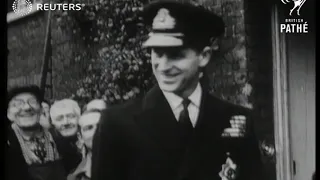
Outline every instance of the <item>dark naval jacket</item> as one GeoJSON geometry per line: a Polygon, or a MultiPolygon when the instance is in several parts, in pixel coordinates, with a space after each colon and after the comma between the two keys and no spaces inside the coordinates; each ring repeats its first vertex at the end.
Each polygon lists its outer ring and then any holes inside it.
{"type": "Polygon", "coordinates": [[[109,109],[104,112],[94,138],[93,147],[92,172],[92,180],[209,180],[220,180],[224,177],[239,180],[255,180],[259,179],[261,165],[258,144],[253,129],[253,121],[251,113],[248,109],[228,103],[215,97],[204,91],[202,95],[200,110],[198,119],[191,142],[187,148],[182,148],[181,142],[178,132],[178,123],[167,101],[159,87],[157,86],[148,92],[144,98],[135,100],[109,109]],[[226,128],[230,128],[230,121],[233,116],[241,116],[246,117],[246,123],[244,136],[232,137],[223,135],[226,128]]]}

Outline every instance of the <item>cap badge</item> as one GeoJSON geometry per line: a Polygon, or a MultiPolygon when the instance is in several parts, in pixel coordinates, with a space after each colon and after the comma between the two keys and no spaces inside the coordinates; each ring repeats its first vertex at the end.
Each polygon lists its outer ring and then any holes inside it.
{"type": "Polygon", "coordinates": [[[169,10],[164,8],[161,8],[158,12],[153,21],[153,29],[173,29],[175,25],[175,19],[171,16],[170,15],[169,10]]]}

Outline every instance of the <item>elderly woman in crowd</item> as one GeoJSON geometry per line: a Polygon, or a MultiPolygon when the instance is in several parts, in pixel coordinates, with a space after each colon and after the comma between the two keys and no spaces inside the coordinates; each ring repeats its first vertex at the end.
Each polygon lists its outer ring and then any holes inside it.
{"type": "Polygon", "coordinates": [[[58,138],[40,125],[40,118],[42,110],[41,104],[43,96],[39,87],[37,86],[27,86],[15,88],[8,92],[7,107],[7,115],[10,122],[7,132],[7,142],[5,146],[6,155],[5,160],[5,169],[6,167],[5,179],[10,180],[64,180],[71,170],[75,168],[81,159],[74,158],[76,153],[77,152],[72,152],[72,148],[63,140],[65,139],[58,138]]]}
{"type": "Polygon", "coordinates": [[[78,128],[78,121],[80,117],[81,113],[80,107],[79,106],[77,102],[71,99],[64,99],[56,101],[52,104],[52,105],[50,109],[50,115],[53,127],[51,131],[56,136],[65,141],[70,148],[69,147],[68,151],[64,153],[70,155],[70,159],[69,160],[78,164],[81,160],[82,155],[81,154],[81,144],[77,136],[78,128]]]}
{"type": "Polygon", "coordinates": [[[79,106],[77,102],[71,99],[64,99],[55,102],[50,109],[50,116],[52,120],[52,123],[54,127],[63,137],[68,138],[76,138],[76,136],[78,129],[78,120],[81,114],[81,111],[79,106]]]}

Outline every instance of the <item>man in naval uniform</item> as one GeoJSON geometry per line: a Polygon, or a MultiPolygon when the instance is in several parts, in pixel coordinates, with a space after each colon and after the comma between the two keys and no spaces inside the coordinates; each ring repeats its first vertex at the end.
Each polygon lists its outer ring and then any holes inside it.
{"type": "Polygon", "coordinates": [[[252,127],[252,121],[249,110],[226,102],[210,95],[200,79],[202,70],[208,63],[211,58],[211,51],[218,37],[224,33],[224,24],[222,19],[211,12],[189,4],[170,1],[158,1],[144,7],[143,15],[145,23],[152,26],[152,31],[143,46],[151,49],[151,65],[158,84],[141,99],[137,99],[111,108],[103,112],[100,123],[95,135],[93,145],[92,174],[92,180],[242,180],[259,180],[259,170],[261,166],[258,145],[252,127]]]}

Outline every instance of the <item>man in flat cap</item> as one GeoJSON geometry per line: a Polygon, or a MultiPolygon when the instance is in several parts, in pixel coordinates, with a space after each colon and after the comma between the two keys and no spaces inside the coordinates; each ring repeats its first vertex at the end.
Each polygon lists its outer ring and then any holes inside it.
{"type": "Polygon", "coordinates": [[[143,46],[151,49],[151,62],[153,71],[158,84],[148,92],[144,98],[134,100],[118,106],[113,107],[103,112],[93,143],[92,180],[242,180],[258,180],[260,162],[258,144],[253,133],[250,111],[246,109],[221,100],[210,95],[200,80],[201,71],[208,63],[211,58],[212,43],[224,32],[224,24],[221,18],[209,11],[184,3],[161,1],[152,3],[144,8],[143,15],[146,24],[152,26],[152,31],[143,46]]]}
{"type": "Polygon", "coordinates": [[[10,124],[7,128],[7,141],[5,145],[5,165],[6,173],[5,180],[12,180],[62,180],[66,178],[67,174],[77,166],[77,164],[81,157],[78,157],[75,152],[69,153],[73,149],[63,140],[59,139],[47,129],[42,127],[40,123],[40,118],[42,111],[41,102],[43,102],[43,95],[39,87],[34,85],[25,86],[12,88],[8,93],[7,98],[7,116],[10,121],[10,124]]]}

